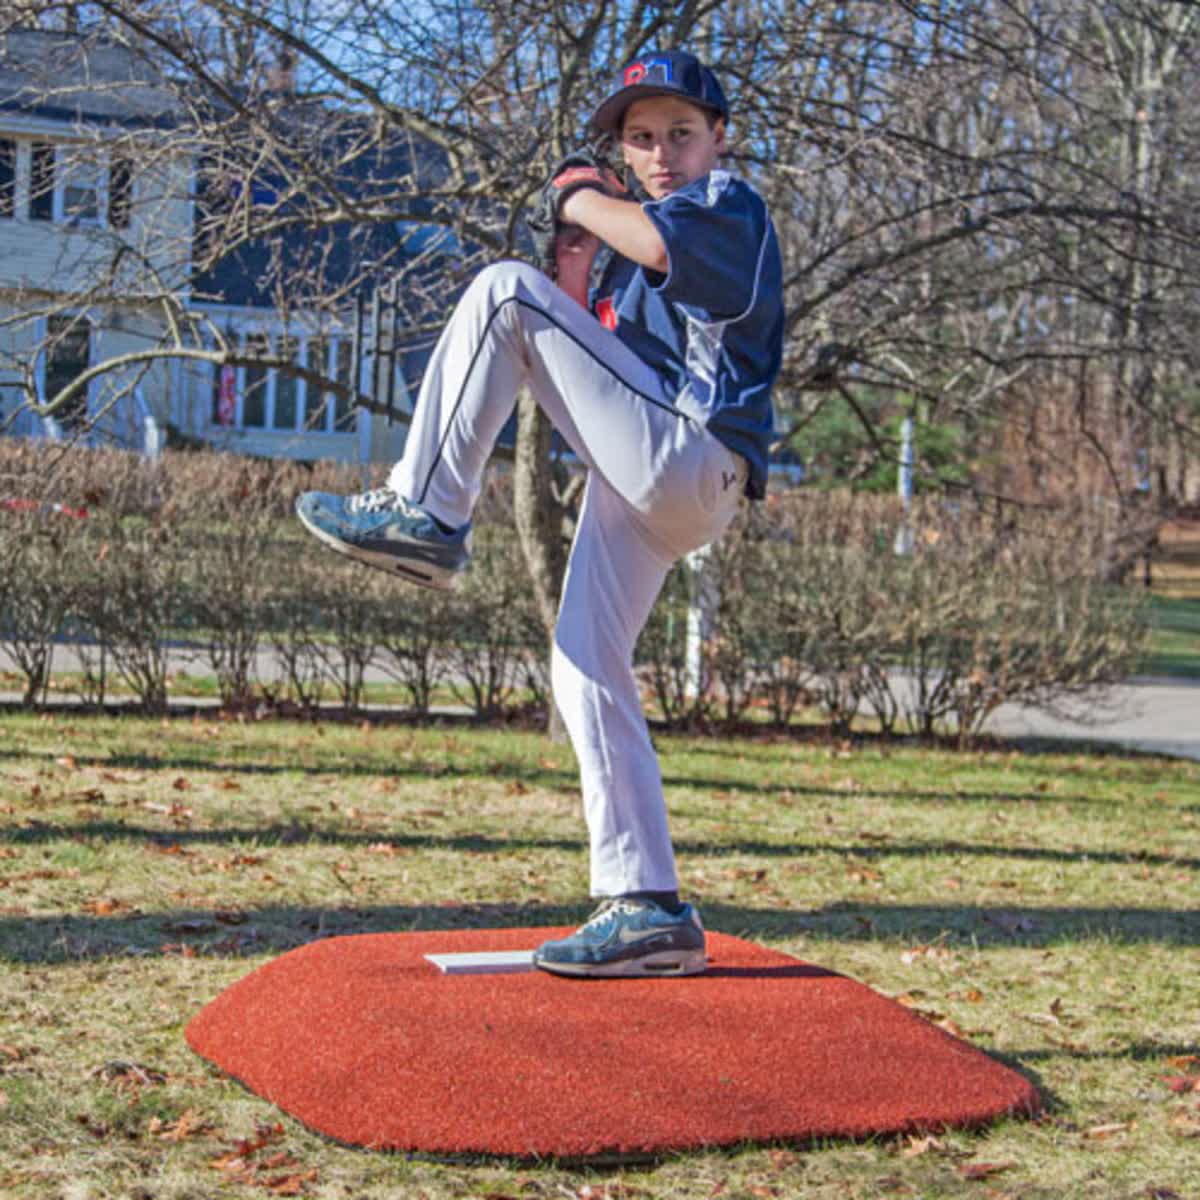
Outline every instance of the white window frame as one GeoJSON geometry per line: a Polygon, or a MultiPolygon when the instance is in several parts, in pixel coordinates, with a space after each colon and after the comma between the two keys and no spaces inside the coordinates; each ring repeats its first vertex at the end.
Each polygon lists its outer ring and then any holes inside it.
{"type": "Polygon", "coordinates": [[[55,168],[52,211],[52,223],[77,227],[108,228],[108,179],[109,171],[108,156],[105,152],[97,156],[94,161],[81,160],[73,155],[89,146],[85,143],[55,142],[55,168]],[[95,216],[81,216],[68,212],[66,194],[69,187],[81,185],[72,183],[72,176],[79,176],[81,166],[94,178],[94,187],[88,187],[95,192],[95,216]]]}
{"type": "MultiPolygon", "coordinates": [[[[73,228],[111,229],[110,208],[113,156],[108,148],[94,143],[73,141],[54,134],[0,127],[0,137],[15,144],[14,216],[0,217],[0,221],[15,221],[36,226],[44,225],[73,228]],[[92,161],[87,168],[95,181],[97,212],[96,217],[72,217],[67,213],[66,192],[72,173],[72,154],[91,149],[92,161]],[[32,149],[35,143],[50,146],[54,153],[54,184],[51,196],[51,213],[49,221],[32,217],[32,149]]],[[[133,169],[130,181],[130,207],[136,206],[137,172],[133,169]]]]}

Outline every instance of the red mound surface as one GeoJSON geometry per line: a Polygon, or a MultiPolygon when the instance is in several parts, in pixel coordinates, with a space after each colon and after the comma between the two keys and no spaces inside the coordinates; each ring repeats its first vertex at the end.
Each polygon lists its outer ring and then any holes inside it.
{"type": "Polygon", "coordinates": [[[732,937],[709,933],[710,970],[701,977],[587,982],[541,973],[446,976],[422,958],[425,953],[525,949],[564,932],[553,928],[351,936],[323,940],[285,954],[230,987],[192,1019],[185,1033],[194,1050],[316,1131],[348,1144],[432,1153],[570,1157],[646,1153],[750,1141],[799,1140],[977,1124],[1006,1113],[1033,1113],[1039,1105],[1035,1089],[1023,1077],[857,982],[732,937]]]}

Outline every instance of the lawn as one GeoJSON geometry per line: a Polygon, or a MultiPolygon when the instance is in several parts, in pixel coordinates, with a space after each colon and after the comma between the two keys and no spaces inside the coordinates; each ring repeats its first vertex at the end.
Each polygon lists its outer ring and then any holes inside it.
{"type": "Polygon", "coordinates": [[[1149,674],[1190,678],[1200,678],[1200,596],[1183,596],[1151,595],[1148,600],[1148,615],[1151,632],[1149,648],[1142,669],[1149,674]]]}
{"type": "Polygon", "coordinates": [[[300,1194],[323,1197],[919,1197],[1200,1197],[1200,764],[1100,753],[1020,755],[998,746],[958,753],[888,742],[830,742],[815,735],[737,740],[662,735],[658,738],[686,894],[699,900],[707,923],[847,974],[921,1011],[1032,1078],[1048,1106],[1044,1118],[931,1137],[705,1152],[606,1171],[511,1163],[440,1163],[331,1145],[213,1070],[188,1050],[181,1031],[195,1011],[236,979],[284,950],[330,933],[569,922],[585,914],[586,867],[572,754],[535,733],[474,727],[86,717],[60,713],[0,717],[0,1196],[159,1199],[300,1194]]]}
{"type": "Polygon", "coordinates": [[[1148,594],[1149,645],[1143,669],[1146,673],[1181,677],[1200,678],[1200,521],[1180,519],[1169,523],[1163,529],[1153,574],[1153,590],[1148,594]]]}

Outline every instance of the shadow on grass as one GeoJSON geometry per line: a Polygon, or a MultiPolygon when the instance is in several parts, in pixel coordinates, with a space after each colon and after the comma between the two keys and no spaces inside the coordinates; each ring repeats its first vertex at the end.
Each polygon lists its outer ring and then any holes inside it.
{"type": "MultiPolygon", "coordinates": [[[[71,753],[75,768],[211,775],[223,778],[281,776],[315,778],[331,777],[431,781],[518,781],[526,785],[575,792],[579,786],[576,768],[531,767],[520,761],[485,759],[458,765],[418,758],[411,761],[381,758],[377,750],[359,762],[348,763],[343,753],[333,752],[327,762],[304,763],[294,758],[275,762],[253,761],[230,762],[221,756],[146,751],[93,755],[79,749],[71,753]]],[[[967,804],[1001,804],[1076,805],[1115,807],[1128,805],[1128,799],[1058,791],[971,791],[903,787],[889,788],[857,787],[853,794],[856,799],[906,803],[967,804]]],[[[827,799],[836,789],[789,782],[773,777],[765,783],[729,775],[688,775],[672,770],[669,758],[661,764],[666,788],[768,799],[827,799]]],[[[48,767],[61,755],[59,748],[33,752],[26,747],[0,748],[0,764],[6,759],[27,763],[41,758],[48,767]]],[[[1200,805],[1175,805],[1179,812],[1200,811],[1200,805]]],[[[786,776],[786,763],[778,771],[786,776]]]]}
{"type": "Polygon", "coordinates": [[[1200,1055],[1200,1043],[1142,1041],[1103,1050],[1094,1050],[1077,1046],[1062,1046],[1001,1050],[987,1046],[986,1054],[1025,1077],[1038,1091],[1045,1115],[1052,1118],[1074,1111],[1073,1104],[1066,1101],[1047,1084],[1044,1077],[1034,1064],[1054,1063],[1059,1070],[1064,1062],[1113,1062],[1125,1060],[1161,1064],[1165,1059],[1200,1055]]]}
{"type": "MultiPolygon", "coordinates": [[[[582,908],[532,902],[523,904],[368,905],[316,906],[266,905],[238,911],[190,908],[146,914],[136,910],[108,917],[77,914],[27,915],[7,909],[0,917],[0,962],[58,964],[103,958],[152,957],[170,953],[190,957],[244,958],[275,954],[324,937],[354,934],[463,929],[560,927],[576,925],[586,913],[582,908]]],[[[844,941],[937,942],[946,946],[1041,948],[1099,941],[1120,944],[1200,945],[1200,911],[1181,909],[1002,907],[838,903],[819,910],[765,909],[715,903],[702,905],[708,928],[760,941],[844,941]]]]}
{"type": "MultiPolygon", "coordinates": [[[[272,848],[308,845],[360,848],[385,843],[397,849],[491,853],[530,850],[581,851],[584,837],[527,836],[523,834],[452,834],[385,832],[376,829],[360,831],[323,827],[302,822],[260,824],[238,827],[161,829],[115,821],[82,821],[75,823],[34,822],[17,827],[0,828],[0,845],[42,845],[66,841],[135,842],[156,849],[202,845],[272,848]]],[[[690,858],[743,856],[796,859],[825,855],[842,856],[853,861],[940,857],[946,855],[1039,862],[1153,866],[1200,869],[1200,858],[1147,850],[1111,851],[960,842],[955,840],[906,842],[890,840],[846,843],[742,840],[733,828],[726,840],[679,836],[674,843],[679,854],[690,858]]]]}

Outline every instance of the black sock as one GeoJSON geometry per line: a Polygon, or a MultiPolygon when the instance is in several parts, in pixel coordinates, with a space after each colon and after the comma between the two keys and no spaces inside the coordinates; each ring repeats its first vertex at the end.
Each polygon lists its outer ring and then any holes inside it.
{"type": "Polygon", "coordinates": [[[623,894],[622,898],[651,900],[673,915],[681,911],[683,906],[676,891],[640,891],[623,894]]]}
{"type": "Polygon", "coordinates": [[[458,530],[456,526],[449,525],[430,513],[428,514],[442,533],[449,535],[454,534],[458,530]]]}

